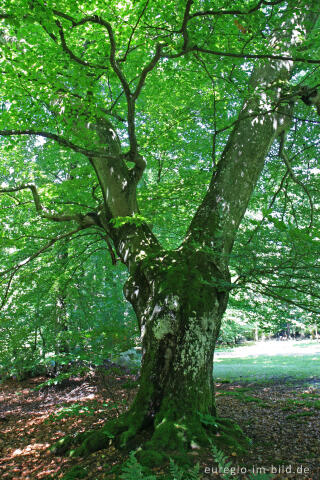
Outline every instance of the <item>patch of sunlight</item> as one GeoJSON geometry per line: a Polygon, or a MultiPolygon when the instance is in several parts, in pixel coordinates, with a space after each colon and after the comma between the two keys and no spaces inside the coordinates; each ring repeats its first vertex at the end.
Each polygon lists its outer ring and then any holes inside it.
{"type": "Polygon", "coordinates": [[[298,341],[292,340],[282,341],[272,340],[270,341],[260,341],[252,345],[236,347],[232,349],[225,349],[217,350],[215,356],[216,359],[225,358],[247,358],[253,356],[276,356],[280,355],[284,356],[293,355],[311,355],[320,354],[320,342],[316,341],[298,341]]]}
{"type": "Polygon", "coordinates": [[[226,349],[218,351],[215,356],[214,373],[215,378],[234,380],[255,379],[263,381],[270,380],[278,377],[285,378],[305,378],[316,377],[320,379],[320,343],[316,341],[268,341],[266,342],[258,342],[252,345],[237,347],[227,350],[226,349]]]}
{"type": "Polygon", "coordinates": [[[31,455],[35,453],[35,451],[39,450],[43,450],[49,448],[50,444],[48,443],[35,443],[31,445],[28,445],[22,449],[19,448],[13,451],[12,453],[12,457],[14,457],[22,455],[31,455]]]}

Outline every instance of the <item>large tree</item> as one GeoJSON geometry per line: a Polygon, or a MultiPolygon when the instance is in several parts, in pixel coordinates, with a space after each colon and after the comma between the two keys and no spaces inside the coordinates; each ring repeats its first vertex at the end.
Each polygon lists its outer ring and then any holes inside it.
{"type": "MultiPolygon", "coordinates": [[[[304,236],[312,239],[314,208],[310,192],[294,171],[289,153],[312,164],[314,157],[296,136],[302,123],[311,119],[310,129],[302,133],[305,144],[318,121],[312,105],[320,105],[317,89],[318,75],[317,2],[269,0],[237,2],[219,1],[185,0],[171,2],[145,1],[101,2],[97,0],[78,1],[4,0],[0,14],[1,28],[2,111],[0,131],[6,164],[14,170],[4,175],[3,195],[31,197],[43,230],[53,222],[60,225],[59,234],[31,252],[18,263],[5,269],[6,279],[3,303],[8,299],[14,276],[58,241],[68,242],[83,229],[96,229],[106,243],[114,264],[119,259],[127,267],[129,278],[124,287],[124,295],[134,308],[140,329],[143,353],[139,391],[128,413],[97,436],[89,436],[76,452],[81,453],[107,444],[107,431],[113,433],[123,446],[142,429],[152,426],[153,432],[148,449],[187,449],[192,441],[204,442],[210,434],[208,415],[216,416],[212,370],[213,352],[232,285],[229,269],[233,248],[240,225],[271,149],[282,175],[279,191],[288,177],[301,188],[310,208],[311,220],[302,225],[304,236]],[[189,195],[188,178],[198,191],[193,199],[184,197],[190,212],[173,213],[175,221],[159,224],[148,203],[159,192],[158,208],[166,208],[172,185],[180,192],[184,183],[189,195]],[[47,159],[57,167],[50,188],[46,183],[51,176],[42,177],[39,166],[47,159]],[[24,166],[14,178],[15,155],[25,156],[24,166]],[[171,226],[181,237],[175,246],[166,239],[171,226]],[[58,195],[66,201],[50,202],[53,190],[58,195]],[[184,231],[178,216],[191,219],[184,231]],[[166,174],[171,183],[167,189],[162,187],[166,174]],[[301,118],[295,115],[295,107],[304,113],[301,118]],[[73,182],[72,187],[64,188],[65,182],[73,182]],[[80,210],[91,203],[95,208],[80,210]]],[[[218,427],[212,419],[213,431],[218,427]]]]}

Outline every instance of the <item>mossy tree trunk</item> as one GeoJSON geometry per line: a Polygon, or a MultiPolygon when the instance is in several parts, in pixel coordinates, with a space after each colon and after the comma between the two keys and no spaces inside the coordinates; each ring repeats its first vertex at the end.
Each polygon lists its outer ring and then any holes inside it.
{"type": "MultiPolygon", "coordinates": [[[[274,139],[290,125],[290,107],[284,107],[267,114],[259,92],[262,84],[266,89],[275,81],[289,77],[291,65],[287,62],[266,65],[254,71],[251,81],[251,98],[246,101],[221,157],[204,200],[195,215],[183,242],[177,250],[168,252],[146,238],[145,233],[141,238],[139,251],[132,256],[131,275],[125,289],[126,297],[134,306],[140,325],[143,348],[143,356],[140,389],[128,415],[128,428],[122,435],[120,443],[124,444],[144,426],[151,423],[155,431],[150,444],[174,448],[186,446],[193,441],[200,441],[206,434],[199,426],[203,415],[215,415],[214,394],[212,375],[213,355],[222,317],[226,308],[230,289],[229,260],[236,233],[264,164],[266,156],[274,139]]],[[[278,89],[272,102],[279,101],[280,93],[278,89]]],[[[124,244],[124,233],[119,244],[124,244]]]]}
{"type": "Polygon", "coordinates": [[[146,260],[126,286],[126,296],[133,304],[140,322],[143,351],[143,356],[139,391],[130,412],[132,418],[136,417],[137,428],[151,423],[155,427],[165,420],[178,421],[185,417],[185,422],[194,421],[195,417],[199,420],[199,415],[215,415],[214,393],[212,373],[213,353],[223,314],[227,305],[229,278],[217,269],[210,255],[195,252],[183,247],[175,251],[163,252],[151,260],[146,260]],[[143,298],[139,298],[141,289],[143,298]]]}

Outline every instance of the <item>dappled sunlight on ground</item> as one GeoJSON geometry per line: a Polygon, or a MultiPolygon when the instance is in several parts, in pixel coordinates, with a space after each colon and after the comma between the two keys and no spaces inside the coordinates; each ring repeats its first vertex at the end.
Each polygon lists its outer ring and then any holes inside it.
{"type": "MultiPolygon", "coordinates": [[[[37,391],[32,390],[35,386],[43,382],[45,378],[40,378],[17,382],[10,381],[0,386],[0,480],[59,480],[72,467],[79,466],[87,472],[86,480],[119,480],[121,474],[110,472],[111,467],[122,464],[127,458],[127,453],[112,446],[107,449],[92,454],[85,458],[75,458],[55,456],[47,449],[51,444],[68,434],[98,428],[108,419],[115,418],[129,406],[135,394],[134,375],[105,375],[67,380],[61,385],[56,385],[37,391]]],[[[234,451],[231,458],[233,465],[247,466],[290,465],[294,468],[301,465],[310,470],[313,480],[320,479],[319,461],[320,441],[320,383],[315,380],[295,380],[288,384],[282,378],[274,377],[271,382],[263,383],[245,381],[217,382],[217,399],[218,415],[234,419],[253,441],[248,453],[240,458],[234,451]]],[[[214,463],[210,452],[192,452],[201,467],[201,472],[214,463]]],[[[234,362],[238,367],[242,361],[250,364],[250,358],[221,359],[234,362]]],[[[274,480],[292,479],[297,480],[304,477],[275,475],[274,480]]],[[[263,355],[256,357],[271,361],[279,357],[263,355]]],[[[213,475],[200,475],[201,480],[210,480],[213,475]]],[[[217,480],[222,477],[214,475],[217,480]]]]}
{"type": "MultiPolygon", "coordinates": [[[[0,385],[0,478],[6,480],[29,480],[53,478],[59,479],[71,467],[78,464],[80,460],[63,457],[55,456],[48,450],[51,444],[68,434],[101,427],[107,418],[118,416],[119,412],[126,408],[126,404],[122,401],[124,396],[128,402],[133,393],[125,391],[121,388],[121,384],[127,377],[118,376],[118,387],[112,391],[107,387],[106,380],[93,376],[88,378],[81,378],[68,380],[62,385],[57,385],[45,388],[39,391],[33,391],[34,387],[47,379],[41,377],[20,382],[10,381],[0,385]],[[59,412],[65,407],[75,405],[79,405],[78,414],[71,414],[66,417],[59,417],[59,412]]],[[[105,462],[100,454],[90,456],[88,460],[84,462],[84,466],[89,465],[88,469],[96,479],[103,479],[105,470],[102,466],[105,462]]]]}

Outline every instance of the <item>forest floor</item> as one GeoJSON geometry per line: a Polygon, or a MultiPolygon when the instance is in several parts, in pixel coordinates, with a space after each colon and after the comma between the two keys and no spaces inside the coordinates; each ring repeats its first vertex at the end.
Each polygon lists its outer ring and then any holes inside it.
{"type": "MultiPolygon", "coordinates": [[[[39,377],[19,382],[11,380],[0,385],[0,480],[45,479],[60,479],[71,467],[80,466],[79,474],[74,479],[82,478],[94,480],[119,479],[121,474],[107,473],[111,468],[126,461],[127,455],[113,447],[95,453],[84,459],[54,456],[48,449],[51,444],[67,434],[99,427],[108,419],[116,416],[127,408],[135,394],[134,375],[106,370],[98,373],[94,371],[82,377],[74,377],[64,381],[61,385],[53,385],[35,392],[34,388],[47,379],[39,377]]],[[[217,384],[217,403],[219,416],[233,418],[253,441],[252,448],[244,457],[238,457],[235,451],[230,456],[234,466],[243,473],[238,478],[248,478],[243,472],[263,472],[263,467],[268,474],[272,467],[278,471],[274,479],[320,479],[320,378],[302,379],[283,378],[265,383],[234,382],[217,384]]],[[[210,453],[196,452],[195,458],[200,464],[201,478],[208,480],[221,478],[216,472],[216,466],[210,453]]]]}

